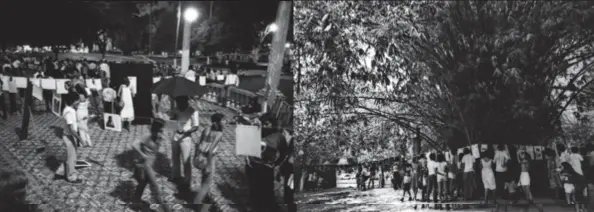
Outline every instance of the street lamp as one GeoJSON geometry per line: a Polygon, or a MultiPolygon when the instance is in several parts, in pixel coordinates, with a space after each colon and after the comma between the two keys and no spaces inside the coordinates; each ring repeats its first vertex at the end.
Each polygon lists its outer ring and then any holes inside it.
{"type": "Polygon", "coordinates": [[[260,45],[264,40],[269,34],[274,32],[278,30],[278,26],[274,23],[270,23],[272,24],[269,24],[266,28],[264,32],[261,36],[260,45]]]}
{"type": "Polygon", "coordinates": [[[269,30],[269,32],[274,32],[278,30],[278,26],[274,23],[273,23],[268,26],[269,30]]]}
{"type": "Polygon", "coordinates": [[[198,19],[199,15],[198,11],[194,8],[187,8],[184,12],[183,16],[184,18],[184,23],[182,47],[182,56],[181,69],[181,73],[183,76],[187,72],[189,67],[190,53],[190,46],[191,26],[192,22],[194,22],[198,19]]]}

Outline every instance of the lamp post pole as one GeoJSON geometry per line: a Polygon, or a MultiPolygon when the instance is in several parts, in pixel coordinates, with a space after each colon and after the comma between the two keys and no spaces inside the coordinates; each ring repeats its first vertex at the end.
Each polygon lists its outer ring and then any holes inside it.
{"type": "Polygon", "coordinates": [[[181,71],[180,73],[183,77],[188,70],[190,61],[190,45],[191,29],[191,25],[198,17],[198,13],[196,9],[192,8],[189,8],[184,11],[184,26],[183,31],[182,52],[181,71]]]}
{"type": "Polygon", "coordinates": [[[182,50],[181,71],[181,75],[185,74],[188,70],[189,66],[190,50],[191,22],[190,22],[186,20],[184,21],[183,36],[182,50]]]}

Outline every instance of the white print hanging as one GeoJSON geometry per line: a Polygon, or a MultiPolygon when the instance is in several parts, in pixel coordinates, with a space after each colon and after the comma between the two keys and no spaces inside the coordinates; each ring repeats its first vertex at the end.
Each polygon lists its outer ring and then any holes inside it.
{"type": "Polygon", "coordinates": [[[54,79],[41,79],[41,87],[42,89],[51,90],[56,90],[56,80],[54,79]]]}
{"type": "Polygon", "coordinates": [[[43,99],[42,88],[37,85],[33,85],[32,94],[33,97],[41,101],[43,101],[43,99]]]}
{"type": "Polygon", "coordinates": [[[27,78],[23,77],[13,77],[14,82],[17,88],[26,88],[27,86],[27,78]]]}
{"type": "Polygon", "coordinates": [[[240,155],[249,156],[260,158],[262,153],[261,144],[262,141],[260,129],[258,126],[237,125],[236,130],[236,155],[240,155]]]}
{"type": "Polygon", "coordinates": [[[537,160],[541,160],[545,159],[543,157],[543,147],[541,146],[534,146],[534,159],[537,160]]]}
{"type": "Polygon", "coordinates": [[[57,79],[55,80],[56,84],[56,93],[59,94],[67,94],[68,92],[65,87],[65,83],[70,80],[64,79],[57,79]]]}
{"type": "Polygon", "coordinates": [[[154,77],[153,80],[153,84],[154,84],[160,81],[162,79],[159,77],[154,77]]]}

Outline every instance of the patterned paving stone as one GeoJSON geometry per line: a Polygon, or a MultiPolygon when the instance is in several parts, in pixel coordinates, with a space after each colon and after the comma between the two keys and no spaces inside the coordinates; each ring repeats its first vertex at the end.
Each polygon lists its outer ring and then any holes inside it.
{"type": "MultiPolygon", "coordinates": [[[[32,203],[39,204],[39,208],[43,211],[143,211],[132,207],[129,203],[136,183],[132,178],[130,157],[127,153],[129,142],[148,133],[148,126],[132,126],[130,132],[115,132],[101,129],[97,124],[90,124],[90,135],[94,143],[92,147],[80,148],[78,154],[79,159],[86,159],[94,165],[78,171],[87,180],[82,184],[70,184],[62,180],[53,181],[53,171],[58,167],[58,161],[65,159],[65,150],[61,140],[57,136],[59,132],[58,128],[62,126],[61,120],[56,116],[50,113],[39,113],[33,115],[30,130],[29,140],[19,142],[15,128],[20,127],[22,119],[21,115],[10,116],[8,120],[0,120],[0,166],[24,169],[30,180],[27,199],[32,203]],[[44,151],[37,150],[44,147],[44,151]]],[[[212,199],[216,205],[216,211],[247,211],[247,183],[244,171],[244,158],[235,155],[235,126],[229,126],[225,130],[217,158],[217,173],[215,179],[216,184],[212,188],[212,199]]],[[[171,167],[170,163],[171,145],[167,142],[161,150],[162,156],[157,164],[158,180],[163,190],[165,201],[178,211],[189,211],[188,207],[182,206],[188,202],[175,196],[176,189],[173,184],[167,181],[171,167]]],[[[200,110],[200,120],[202,128],[209,124],[210,116],[216,112],[221,112],[230,118],[235,115],[230,109],[222,108],[214,104],[200,100],[193,105],[200,110]]],[[[195,168],[193,172],[194,187],[199,186],[200,174],[195,168]]],[[[147,188],[144,194],[143,199],[151,203],[150,192],[147,188]]],[[[169,103],[165,100],[160,104],[164,109],[168,109],[169,103]]],[[[157,205],[152,204],[149,208],[159,211],[157,205]]],[[[193,137],[198,139],[198,133],[193,137]]]]}

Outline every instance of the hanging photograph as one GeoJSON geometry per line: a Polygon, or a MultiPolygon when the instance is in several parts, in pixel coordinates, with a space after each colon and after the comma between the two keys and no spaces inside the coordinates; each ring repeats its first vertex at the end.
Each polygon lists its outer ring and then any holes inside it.
{"type": "Polygon", "coordinates": [[[61,105],[62,101],[61,96],[58,96],[54,95],[52,99],[52,113],[53,113],[57,116],[61,116],[61,105]]]}
{"type": "Polygon", "coordinates": [[[121,121],[121,117],[117,114],[113,114],[105,113],[104,116],[104,128],[110,130],[121,132],[122,128],[121,121]]]}
{"type": "Polygon", "coordinates": [[[534,159],[537,160],[543,160],[543,147],[541,146],[534,146],[534,159]]]}

